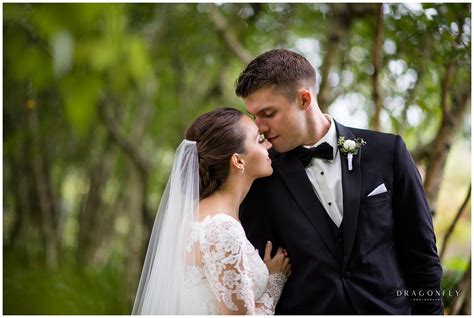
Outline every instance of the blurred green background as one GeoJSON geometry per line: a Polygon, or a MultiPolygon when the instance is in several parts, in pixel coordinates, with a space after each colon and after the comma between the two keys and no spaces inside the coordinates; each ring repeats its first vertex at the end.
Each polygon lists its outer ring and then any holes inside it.
{"type": "Polygon", "coordinates": [[[243,109],[243,103],[233,92],[235,80],[249,61],[262,52],[279,46],[304,54],[317,69],[319,84],[318,103],[323,110],[345,125],[400,134],[406,142],[422,174],[427,197],[432,207],[438,247],[444,268],[443,289],[460,291],[460,297],[445,296],[446,313],[470,313],[471,220],[470,215],[471,151],[470,147],[471,51],[471,4],[356,4],[287,4],[283,3],[247,4],[92,4],[3,4],[3,314],[130,314],[150,231],[161,195],[168,177],[175,148],[183,138],[185,130],[195,117],[218,106],[231,106],[243,109]]]}

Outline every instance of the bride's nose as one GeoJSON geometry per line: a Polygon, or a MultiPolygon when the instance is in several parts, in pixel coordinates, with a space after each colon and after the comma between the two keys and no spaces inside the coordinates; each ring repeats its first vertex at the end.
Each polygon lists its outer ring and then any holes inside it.
{"type": "Polygon", "coordinates": [[[265,140],[265,146],[268,151],[272,146],[272,144],[267,140],[265,140]]]}

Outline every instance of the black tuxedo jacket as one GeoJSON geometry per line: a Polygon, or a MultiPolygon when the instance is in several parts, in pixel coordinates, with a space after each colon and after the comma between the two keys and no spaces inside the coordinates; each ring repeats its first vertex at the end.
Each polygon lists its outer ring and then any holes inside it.
{"type": "Polygon", "coordinates": [[[262,254],[267,240],[272,241],[275,248],[281,246],[287,249],[291,261],[292,273],[285,286],[276,310],[276,314],[443,314],[443,303],[439,296],[442,271],[436,247],[432,220],[419,173],[405,145],[400,136],[346,127],[336,122],[337,135],[348,139],[363,138],[367,143],[353,159],[353,170],[348,172],[347,159],[341,154],[343,197],[343,220],[340,230],[331,222],[316,196],[302,164],[291,152],[282,154],[272,152],[274,172],[272,176],[256,180],[240,208],[240,218],[249,239],[262,254]],[[384,182],[388,192],[368,197],[369,193],[384,182]]]}

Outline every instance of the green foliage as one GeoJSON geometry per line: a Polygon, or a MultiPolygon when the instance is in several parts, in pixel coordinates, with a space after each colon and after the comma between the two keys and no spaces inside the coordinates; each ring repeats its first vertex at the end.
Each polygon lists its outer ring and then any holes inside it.
{"type": "Polygon", "coordinates": [[[125,292],[122,279],[124,272],[124,267],[120,258],[112,257],[106,265],[100,268],[84,269],[80,271],[73,265],[69,256],[65,257],[59,270],[55,272],[51,272],[41,267],[28,266],[15,251],[4,251],[3,313],[9,315],[58,315],[96,315],[129,314],[131,310],[125,300],[125,292]]]}
{"type": "MultiPolygon", "coordinates": [[[[121,133],[146,159],[148,166],[146,202],[154,215],[170,171],[174,150],[184,136],[185,130],[196,116],[220,106],[232,106],[244,110],[243,103],[234,93],[234,83],[245,64],[229,46],[210,17],[213,4],[205,3],[154,4],[114,3],[8,3],[3,5],[4,71],[4,130],[4,194],[7,220],[4,224],[5,242],[14,242],[18,252],[6,247],[4,257],[4,312],[8,314],[127,314],[130,310],[125,293],[125,258],[128,251],[131,194],[130,177],[133,166],[129,155],[110,136],[98,107],[103,103],[105,111],[115,120],[121,133]],[[111,213],[112,243],[114,253],[103,262],[87,270],[77,271],[73,260],[78,256],[67,250],[78,246],[79,217],[102,162],[110,163],[110,170],[98,196],[100,203],[95,214],[111,213]],[[32,149],[40,149],[44,155],[42,168],[50,180],[59,210],[60,266],[58,272],[50,272],[40,265],[26,266],[24,255],[28,251],[35,255],[44,255],[44,243],[31,162],[32,149]],[[26,211],[20,212],[22,194],[27,198],[26,211]],[[30,225],[18,230],[17,224],[25,221],[25,214],[30,225]],[[39,123],[35,129],[32,119],[39,123]],[[24,187],[25,179],[31,182],[24,187]]],[[[407,4],[384,4],[384,46],[381,85],[384,102],[382,121],[383,131],[401,134],[411,150],[423,145],[435,136],[441,120],[441,86],[447,65],[451,60],[457,68],[450,96],[471,83],[471,37],[470,4],[423,3],[418,10],[409,9],[407,4]],[[402,81],[411,79],[409,86],[402,81]]],[[[371,4],[345,4],[225,3],[217,6],[237,42],[251,57],[274,47],[288,48],[304,54],[321,74],[331,32],[336,28],[340,37],[330,72],[336,82],[330,85],[330,96],[334,99],[328,112],[350,113],[351,120],[361,114],[364,121],[358,126],[367,126],[373,110],[372,91],[372,55],[375,25],[374,9],[371,4]],[[341,19],[336,14],[345,10],[348,14],[341,19]],[[339,100],[345,100],[345,104],[336,105],[339,100]]],[[[447,261],[445,285],[458,280],[466,259],[447,261]]],[[[450,181],[450,177],[463,168],[457,155],[456,170],[448,169],[446,194],[465,184],[465,177],[450,181]]],[[[465,243],[470,227],[464,226],[452,240],[465,243]]],[[[461,139],[470,137],[470,113],[465,120],[461,139]]],[[[442,195],[444,206],[452,206],[452,195],[442,195]]],[[[444,223],[436,229],[445,229],[446,217],[437,217],[444,223]]]]}
{"type": "Polygon", "coordinates": [[[84,135],[87,130],[93,122],[95,110],[99,97],[101,82],[100,78],[95,78],[89,75],[82,74],[77,76],[69,76],[60,82],[60,88],[64,101],[65,112],[70,123],[80,135],[84,135]]]}
{"type": "Polygon", "coordinates": [[[455,299],[458,295],[457,293],[467,292],[466,291],[460,290],[458,285],[468,267],[468,262],[465,258],[457,257],[451,257],[448,261],[443,263],[443,276],[441,282],[441,289],[445,291],[443,296],[443,300],[445,307],[449,307],[449,306],[455,299]]]}

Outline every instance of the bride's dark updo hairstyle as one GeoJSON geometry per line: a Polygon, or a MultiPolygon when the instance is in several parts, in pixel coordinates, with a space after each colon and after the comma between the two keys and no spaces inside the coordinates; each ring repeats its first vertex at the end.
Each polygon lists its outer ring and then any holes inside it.
{"type": "Polygon", "coordinates": [[[192,141],[196,141],[199,158],[199,166],[200,188],[199,186],[200,199],[204,199],[220,188],[228,177],[230,168],[229,163],[231,158],[234,153],[245,153],[245,134],[239,124],[240,119],[245,115],[237,109],[225,107],[217,109],[202,115],[195,120],[188,129],[186,133],[186,139],[192,141]]]}

